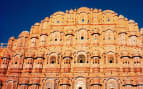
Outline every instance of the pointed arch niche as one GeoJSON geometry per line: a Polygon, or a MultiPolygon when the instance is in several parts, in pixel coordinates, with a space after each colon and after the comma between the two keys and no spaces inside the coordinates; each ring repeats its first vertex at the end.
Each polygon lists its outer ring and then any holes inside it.
{"type": "Polygon", "coordinates": [[[113,78],[109,78],[108,80],[107,78],[105,85],[105,89],[119,89],[119,85],[120,86],[118,82],[119,81],[113,78]]]}

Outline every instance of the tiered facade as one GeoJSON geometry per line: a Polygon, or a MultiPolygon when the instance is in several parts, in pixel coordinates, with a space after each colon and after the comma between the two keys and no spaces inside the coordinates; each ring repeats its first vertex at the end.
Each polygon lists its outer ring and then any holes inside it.
{"type": "Polygon", "coordinates": [[[138,29],[138,24],[133,21],[128,19],[121,15],[117,15],[114,11],[108,10],[103,11],[100,9],[95,9],[83,7],[81,8],[72,10],[68,10],[65,12],[57,12],[50,16],[50,18],[47,17],[39,23],[35,23],[31,28],[31,32],[24,31],[20,34],[18,38],[11,37],[8,42],[7,48],[4,48],[1,52],[2,57],[0,67],[0,89],[63,89],[143,89],[143,29],[138,29]]]}

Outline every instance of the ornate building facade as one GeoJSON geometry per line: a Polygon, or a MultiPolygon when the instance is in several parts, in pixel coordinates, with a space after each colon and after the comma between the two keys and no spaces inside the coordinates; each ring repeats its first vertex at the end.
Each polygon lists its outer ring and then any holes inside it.
{"type": "Polygon", "coordinates": [[[118,14],[113,11],[109,10],[94,9],[90,8],[82,7],[81,8],[72,10],[68,10],[65,12],[57,12],[51,15],[49,18],[47,17],[39,23],[35,23],[31,28],[30,32],[24,31],[20,34],[18,38],[11,37],[8,41],[7,47],[2,49],[1,53],[0,76],[0,89],[143,89],[143,29],[139,29],[138,24],[133,21],[134,20],[129,20],[123,16],[118,14]]]}

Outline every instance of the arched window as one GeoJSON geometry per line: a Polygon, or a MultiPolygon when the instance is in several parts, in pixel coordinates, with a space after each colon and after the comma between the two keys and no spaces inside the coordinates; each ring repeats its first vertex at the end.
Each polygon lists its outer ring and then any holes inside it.
{"type": "Polygon", "coordinates": [[[137,40],[137,37],[135,36],[130,36],[129,39],[129,45],[135,45],[137,40]]]}
{"type": "Polygon", "coordinates": [[[34,47],[36,46],[36,41],[37,39],[36,38],[32,38],[31,41],[31,46],[34,47]]]}
{"type": "Polygon", "coordinates": [[[106,88],[109,89],[118,89],[118,81],[114,79],[110,79],[108,80],[107,81],[106,88]]]}
{"type": "Polygon", "coordinates": [[[40,43],[42,47],[43,46],[44,46],[46,42],[46,35],[41,35],[40,43]]]}
{"type": "Polygon", "coordinates": [[[78,59],[78,63],[85,63],[85,56],[83,55],[79,55],[77,61],[78,59]]]}
{"type": "Polygon", "coordinates": [[[54,83],[55,85],[55,83],[54,79],[45,79],[47,80],[43,80],[43,84],[42,89],[56,89],[54,83]]]}
{"type": "Polygon", "coordinates": [[[88,38],[88,32],[83,28],[81,29],[77,32],[77,39],[82,40],[84,43],[85,41],[83,41],[89,39],[88,38]]]}
{"type": "Polygon", "coordinates": [[[105,33],[105,40],[108,40],[106,41],[110,40],[112,40],[110,41],[114,40],[114,34],[112,30],[107,30],[105,33]]]}
{"type": "Polygon", "coordinates": [[[109,61],[110,65],[112,63],[114,63],[114,58],[113,57],[109,57],[109,61]]]}
{"type": "Polygon", "coordinates": [[[119,44],[123,44],[123,46],[126,42],[126,33],[120,33],[119,36],[119,44]]]}
{"type": "Polygon", "coordinates": [[[57,57],[53,56],[51,57],[50,58],[50,64],[55,64],[56,62],[56,58],[57,57]]]}

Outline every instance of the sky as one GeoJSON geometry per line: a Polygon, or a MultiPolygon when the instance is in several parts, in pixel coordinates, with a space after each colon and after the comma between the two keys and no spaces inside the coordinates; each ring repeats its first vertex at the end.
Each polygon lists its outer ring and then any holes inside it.
{"type": "Polygon", "coordinates": [[[139,28],[142,28],[143,26],[143,0],[0,0],[0,43],[7,43],[9,38],[13,36],[15,36],[16,39],[20,33],[25,30],[30,31],[31,26],[35,23],[38,22],[39,22],[46,17],[51,15],[55,12],[60,11],[64,11],[68,10],[82,7],[95,8],[104,10],[109,9],[115,11],[119,15],[121,14],[129,19],[132,19],[139,24],[139,28]]]}

